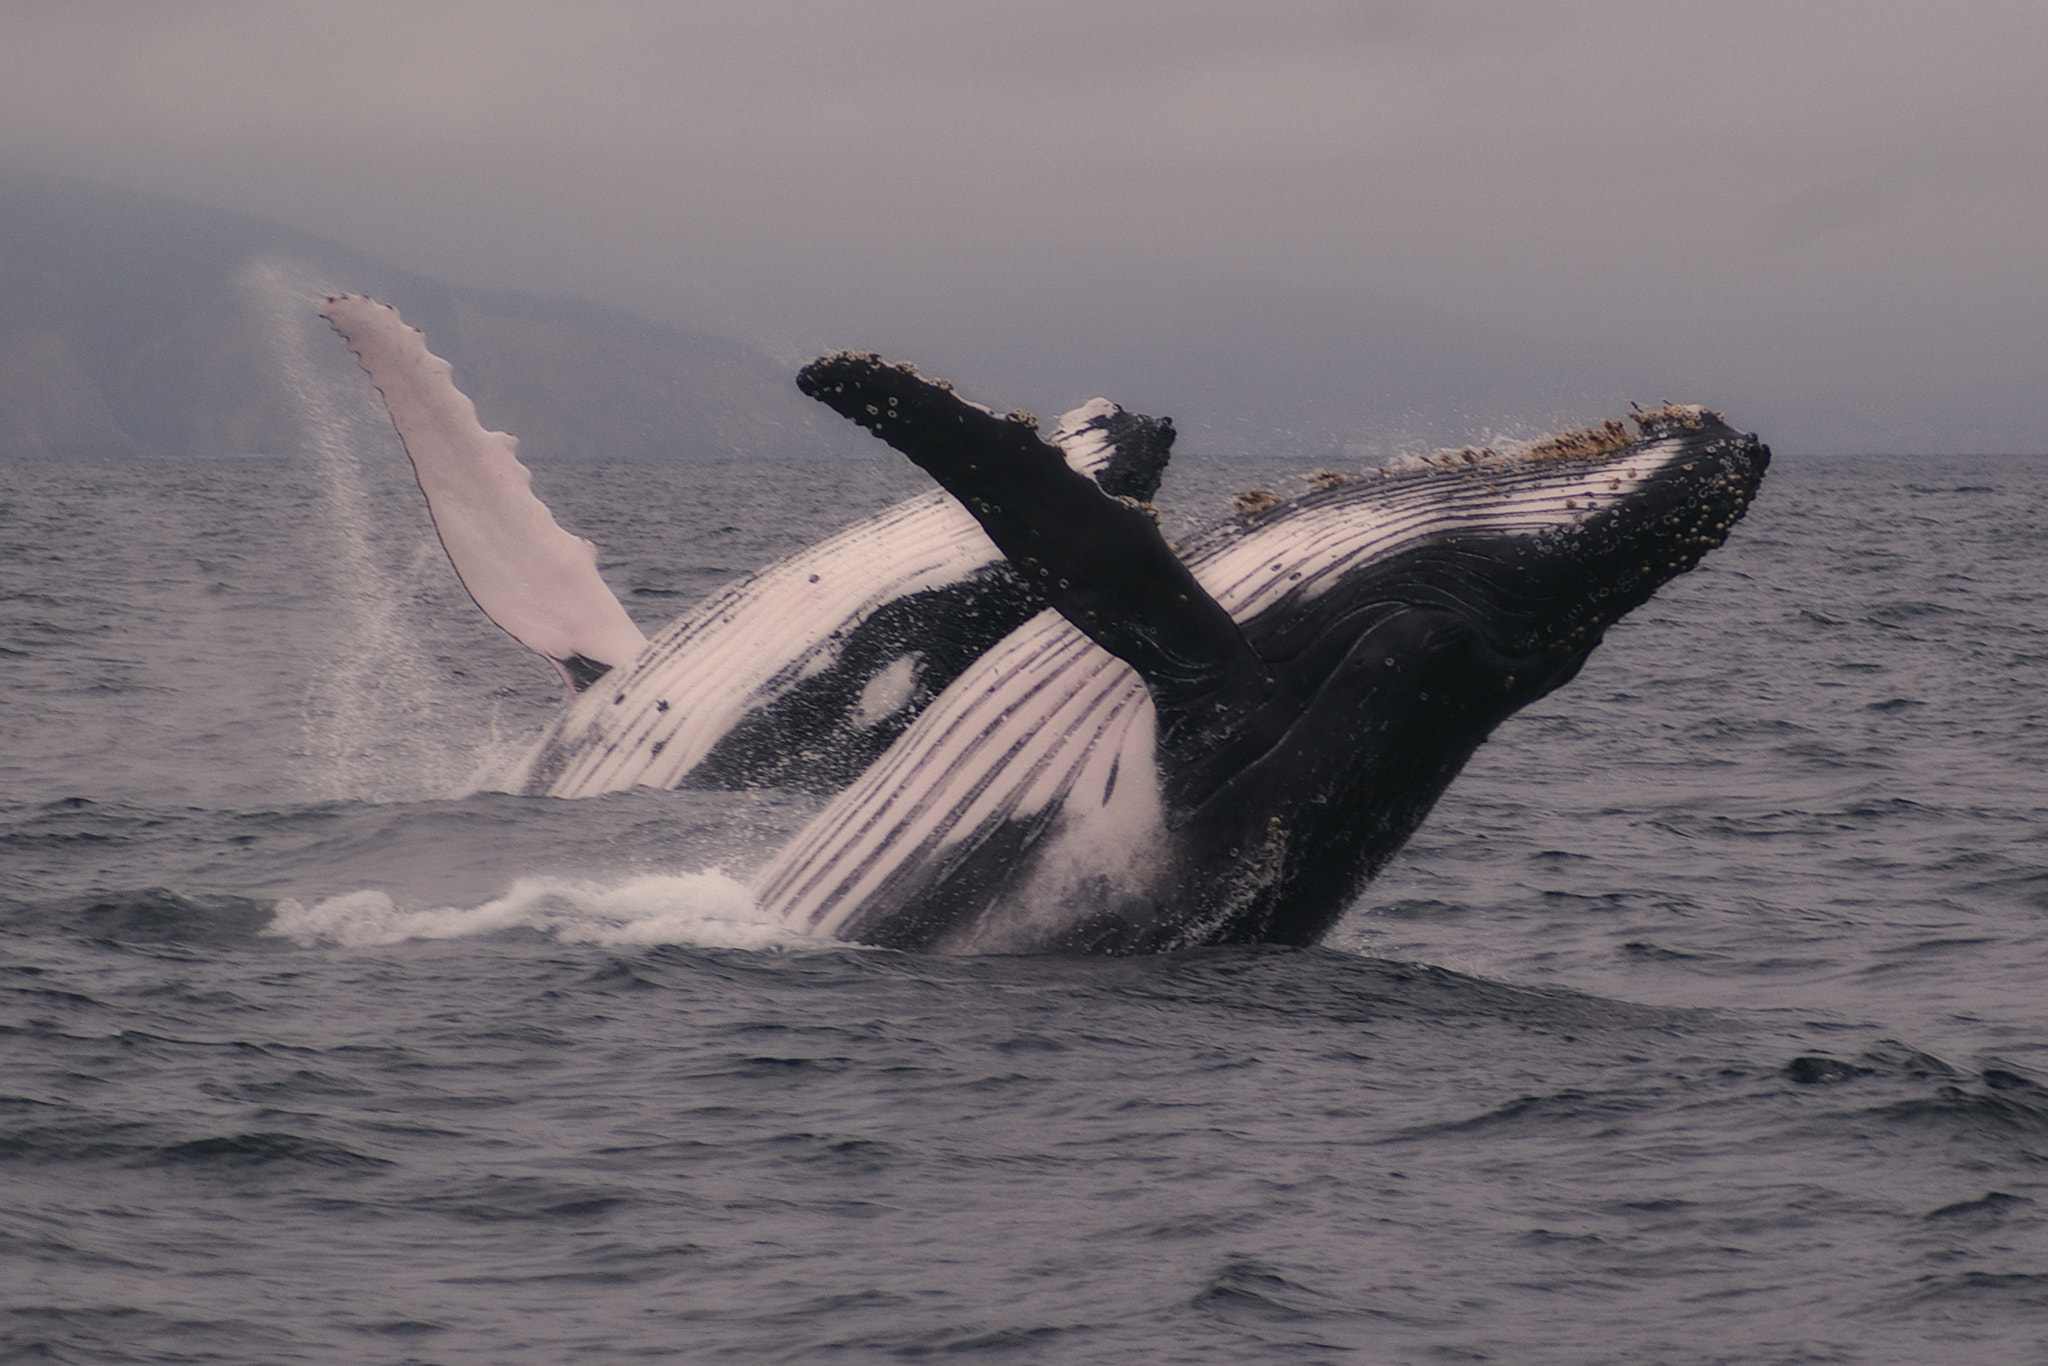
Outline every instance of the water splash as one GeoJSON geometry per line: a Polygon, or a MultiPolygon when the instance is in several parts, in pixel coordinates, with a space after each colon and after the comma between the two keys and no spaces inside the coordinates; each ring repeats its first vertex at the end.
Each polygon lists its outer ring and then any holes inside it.
{"type": "Polygon", "coordinates": [[[501,896],[476,906],[403,910],[388,893],[370,888],[323,900],[309,906],[292,899],[280,900],[265,933],[291,939],[304,946],[375,947],[409,941],[465,938],[515,929],[538,930],[564,942],[622,945],[681,944],[750,949],[820,947],[822,942],[783,927],[758,909],[743,884],[714,868],[696,873],[636,876],[615,885],[548,877],[521,877],[501,896]]]}
{"type": "Polygon", "coordinates": [[[421,510],[408,519],[394,489],[414,496],[405,457],[369,384],[315,313],[320,300],[333,291],[310,267],[271,256],[249,264],[236,281],[258,317],[282,382],[298,413],[303,446],[316,475],[319,543],[306,548],[324,567],[330,596],[304,705],[308,782],[321,796],[376,802],[473,791],[496,758],[492,737],[460,723],[475,711],[439,668],[420,606],[446,594],[451,574],[421,510]]]}

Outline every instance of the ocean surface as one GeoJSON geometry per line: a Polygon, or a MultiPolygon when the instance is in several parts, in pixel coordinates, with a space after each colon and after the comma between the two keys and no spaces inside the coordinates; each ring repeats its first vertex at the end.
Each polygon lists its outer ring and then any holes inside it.
{"type": "MultiPolygon", "coordinates": [[[[559,702],[553,676],[478,615],[446,568],[407,468],[371,404],[310,394],[307,449],[286,456],[0,465],[0,1362],[1827,1362],[2022,1362],[2048,1356],[2048,461],[2007,458],[1780,459],[1732,543],[1616,628],[1576,683],[1506,724],[1324,946],[1110,960],[933,958],[797,940],[751,916],[743,881],[816,807],[808,796],[636,792],[571,803],[488,790],[559,702]]],[[[535,483],[565,524],[597,541],[621,599],[652,627],[715,586],[920,486],[879,446],[870,462],[537,465],[535,483]]],[[[1236,488],[1298,488],[1299,467],[1183,458],[1167,481],[1174,517],[1212,515],[1236,488]]]]}

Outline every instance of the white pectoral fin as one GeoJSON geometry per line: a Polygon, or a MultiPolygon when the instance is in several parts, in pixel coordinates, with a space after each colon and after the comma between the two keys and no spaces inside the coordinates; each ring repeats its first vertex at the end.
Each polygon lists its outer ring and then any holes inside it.
{"type": "Polygon", "coordinates": [[[549,659],[572,690],[579,690],[606,668],[627,664],[647,642],[598,572],[596,550],[590,542],[565,531],[531,489],[531,472],[518,461],[516,439],[481,427],[472,401],[453,384],[450,363],[428,351],[422,332],[405,324],[394,308],[360,295],[331,296],[321,312],[354,352],[380,394],[411,460],[443,546],[468,594],[493,621],[520,643],[549,659]]]}

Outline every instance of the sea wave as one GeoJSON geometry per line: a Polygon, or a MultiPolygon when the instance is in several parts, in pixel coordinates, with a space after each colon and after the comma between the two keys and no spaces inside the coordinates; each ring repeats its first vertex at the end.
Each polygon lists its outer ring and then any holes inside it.
{"type": "Polygon", "coordinates": [[[537,931],[565,942],[616,945],[688,944],[692,946],[747,949],[819,947],[821,942],[786,928],[759,911],[744,885],[717,869],[670,875],[638,875],[615,884],[541,876],[516,879],[504,894],[477,905],[405,909],[383,890],[363,889],[307,904],[289,898],[279,901],[264,933],[291,939],[303,946],[377,947],[406,941],[466,938],[521,929],[537,931]]]}

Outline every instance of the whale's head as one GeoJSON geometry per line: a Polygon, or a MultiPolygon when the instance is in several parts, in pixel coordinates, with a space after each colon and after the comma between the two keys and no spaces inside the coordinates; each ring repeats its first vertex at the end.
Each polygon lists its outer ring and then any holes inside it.
{"type": "Polygon", "coordinates": [[[1275,506],[1240,500],[1240,517],[1199,550],[1202,579],[1272,657],[1369,640],[1398,618],[1416,619],[1406,630],[1437,638],[1435,652],[1454,652],[1467,676],[1454,690],[1511,712],[1567,680],[1612,624],[1722,543],[1750,504],[1769,461],[1769,449],[1704,408],[1671,405],[1636,416],[1637,435],[1618,422],[1557,435],[1512,451],[1470,450],[1436,455],[1345,482],[1322,475],[1322,492],[1275,506]]]}
{"type": "Polygon", "coordinates": [[[1572,679],[1611,625],[1724,541],[1753,498],[1770,457],[1767,448],[1702,408],[1668,407],[1639,416],[1635,435],[1617,422],[1548,439],[1514,452],[1463,451],[1417,461],[1270,507],[1240,505],[1241,516],[1199,549],[1202,578],[1295,695],[1180,772],[1179,793],[1200,839],[1246,848],[1241,826],[1248,817],[1273,820],[1295,849],[1350,848],[1355,859],[1268,860],[1283,871],[1267,889],[1232,906],[1230,927],[1203,931],[1210,937],[1310,942],[1411,831],[1486,736],[1508,716],[1572,679]]]}
{"type": "Polygon", "coordinates": [[[1468,688],[1477,698],[1490,692],[1507,711],[1526,705],[1571,678],[1610,626],[1723,543],[1752,500],[1769,461],[1769,449],[1704,408],[1669,405],[1636,418],[1639,434],[1630,440],[1619,422],[1554,437],[1508,456],[1458,453],[1439,462],[1434,483],[1448,475],[1472,491],[1443,498],[1443,524],[1381,563],[1391,581],[1401,581],[1419,606],[1448,608],[1471,632],[1468,688]]]}
{"type": "Polygon", "coordinates": [[[1616,442],[1618,423],[1541,442],[1514,457],[1488,484],[1495,509],[1470,530],[1447,533],[1435,559],[1445,597],[1462,607],[1494,659],[1502,699],[1512,707],[1524,706],[1573,676],[1609,627],[1723,543],[1754,498],[1770,458],[1763,443],[1728,426],[1719,414],[1695,406],[1668,406],[1638,417],[1639,437],[1616,442]]]}

